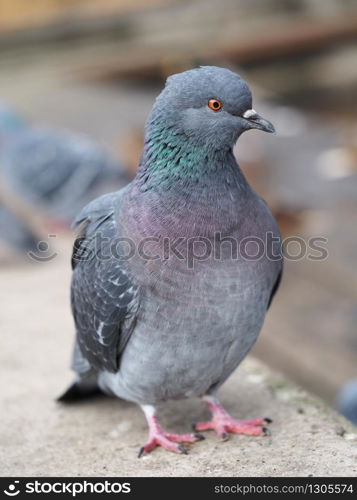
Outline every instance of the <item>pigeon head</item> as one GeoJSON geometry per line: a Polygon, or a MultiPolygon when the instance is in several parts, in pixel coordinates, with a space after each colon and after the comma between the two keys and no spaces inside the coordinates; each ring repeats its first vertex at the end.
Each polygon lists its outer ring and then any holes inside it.
{"type": "Polygon", "coordinates": [[[268,132],[275,132],[274,126],[252,109],[252,95],[247,83],[237,74],[227,69],[206,66],[173,75],[168,78],[164,89],[156,100],[149,122],[152,125],[158,124],[165,125],[172,133],[182,135],[196,145],[201,145],[213,150],[231,149],[241,134],[245,131],[251,129],[257,129],[268,132]]]}
{"type": "MultiPolygon", "coordinates": [[[[252,94],[246,82],[238,75],[226,69],[215,67],[202,67],[170,76],[167,80],[165,87],[156,100],[146,125],[145,144],[136,178],[140,185],[141,190],[146,191],[154,189],[169,191],[175,186],[181,185],[183,190],[188,186],[205,186],[223,183],[229,185],[238,183],[237,177],[242,177],[232,152],[233,147],[239,136],[245,131],[252,129],[258,129],[268,132],[274,132],[274,126],[255,112],[252,108],[252,94]]],[[[211,192],[218,192],[216,188],[211,192]]]]}

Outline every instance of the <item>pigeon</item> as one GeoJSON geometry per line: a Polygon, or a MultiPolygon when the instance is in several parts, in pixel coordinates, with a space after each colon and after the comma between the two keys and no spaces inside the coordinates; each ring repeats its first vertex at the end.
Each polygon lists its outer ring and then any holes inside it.
{"type": "MultiPolygon", "coordinates": [[[[37,248],[37,236],[19,216],[11,210],[3,200],[2,191],[0,188],[0,237],[7,247],[18,250],[22,253],[31,252],[35,252],[37,248]]],[[[26,120],[21,116],[17,112],[4,102],[0,102],[0,156],[7,141],[12,137],[18,134],[22,131],[26,129],[27,125],[26,120]]],[[[0,167],[0,179],[2,180],[0,167]]]]}
{"type": "MultiPolygon", "coordinates": [[[[115,188],[121,188],[130,181],[131,177],[114,159],[108,152],[84,135],[67,131],[55,130],[45,126],[40,126],[29,123],[5,104],[0,104],[0,202],[11,216],[18,235],[21,227],[25,231],[21,243],[29,242],[28,236],[33,240],[38,240],[45,227],[52,230],[68,227],[79,210],[96,197],[115,188]],[[38,224],[37,219],[43,221],[38,224]]],[[[13,227],[9,225],[3,228],[2,237],[10,246],[14,246],[13,227]]],[[[7,216],[3,221],[10,220],[7,216]]]]}
{"type": "Polygon", "coordinates": [[[0,144],[5,136],[9,136],[17,133],[21,130],[23,130],[27,127],[27,123],[26,119],[19,114],[7,104],[4,102],[0,102],[0,144]]]}
{"type": "Polygon", "coordinates": [[[91,200],[113,188],[113,184],[119,188],[125,185],[129,180],[123,169],[119,168],[114,159],[105,151],[86,136],[65,131],[54,131],[48,128],[36,126],[27,128],[20,133],[14,134],[7,140],[1,154],[1,171],[3,180],[15,195],[26,201],[31,206],[35,206],[52,218],[71,222],[76,213],[91,200]]]}
{"type": "Polygon", "coordinates": [[[0,232],[1,238],[7,246],[17,250],[21,253],[31,253],[35,254],[38,250],[38,236],[18,217],[4,206],[0,205],[0,232]]]}
{"type": "Polygon", "coordinates": [[[148,422],[149,436],[138,456],[145,455],[158,446],[177,453],[188,453],[183,443],[191,443],[203,439],[202,431],[213,430],[224,441],[233,433],[262,436],[268,433],[266,425],[271,419],[237,420],[226,412],[218,398],[218,390],[245,357],[257,339],[267,311],[281,279],[282,261],[279,229],[267,205],[248,184],[233,155],[233,146],[244,131],[255,129],[273,133],[275,127],[252,108],[252,95],[247,83],[237,74],[225,68],[203,66],[169,77],[147,120],[144,147],[138,170],[132,182],[121,190],[102,196],[85,207],[77,217],[74,225],[77,231],[72,260],[71,302],[76,333],[72,367],[76,374],[74,382],[58,400],[66,402],[91,394],[97,390],[140,405],[148,422]],[[176,434],[161,428],[156,408],[165,401],[199,396],[207,405],[213,416],[209,421],[196,423],[194,433],[176,434]],[[267,244],[262,252],[261,243],[268,235],[275,240],[274,245],[267,244]]]}
{"type": "Polygon", "coordinates": [[[344,385],[338,394],[336,404],[337,410],[341,413],[355,425],[357,425],[357,379],[352,379],[344,385]]]}

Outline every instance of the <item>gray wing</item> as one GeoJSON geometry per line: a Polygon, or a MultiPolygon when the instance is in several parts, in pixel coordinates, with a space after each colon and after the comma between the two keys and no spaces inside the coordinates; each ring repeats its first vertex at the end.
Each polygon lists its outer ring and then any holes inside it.
{"type": "MultiPolygon", "coordinates": [[[[74,223],[81,228],[81,232],[75,243],[73,252],[72,263],[74,269],[71,288],[71,304],[76,327],[77,339],[81,354],[89,363],[91,367],[99,371],[104,370],[115,372],[119,369],[119,358],[134,327],[139,304],[139,290],[132,277],[127,265],[114,250],[113,245],[117,245],[120,235],[116,221],[116,215],[122,192],[106,195],[96,200],[85,208],[74,223]]],[[[79,366],[80,356],[73,362],[79,366]]]]}

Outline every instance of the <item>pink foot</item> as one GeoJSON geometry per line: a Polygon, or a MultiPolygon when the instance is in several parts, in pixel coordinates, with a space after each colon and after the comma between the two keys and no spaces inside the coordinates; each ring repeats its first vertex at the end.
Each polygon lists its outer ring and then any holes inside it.
{"type": "Polygon", "coordinates": [[[194,425],[194,430],[199,431],[214,430],[221,440],[225,440],[229,439],[229,433],[234,433],[250,435],[263,436],[269,435],[270,431],[264,426],[267,424],[272,422],[272,420],[268,418],[259,418],[251,420],[237,420],[232,417],[225,411],[223,407],[218,401],[211,399],[206,399],[207,404],[212,414],[212,420],[198,423],[194,425]]]}
{"type": "Polygon", "coordinates": [[[188,454],[187,450],[180,443],[185,442],[192,443],[198,441],[203,440],[204,436],[192,433],[188,434],[177,434],[164,431],[161,427],[156,416],[147,413],[144,409],[149,425],[149,440],[140,450],[138,456],[139,458],[155,449],[158,445],[167,450],[182,454],[188,454]]]}

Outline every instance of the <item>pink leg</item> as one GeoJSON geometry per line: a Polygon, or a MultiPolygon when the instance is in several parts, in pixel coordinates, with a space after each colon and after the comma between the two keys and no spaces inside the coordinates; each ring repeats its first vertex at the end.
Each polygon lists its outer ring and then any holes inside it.
{"type": "Polygon", "coordinates": [[[178,434],[166,432],[162,429],[154,412],[154,408],[146,405],[142,407],[148,422],[149,428],[149,438],[147,442],[140,450],[138,455],[139,459],[143,455],[148,453],[153,450],[159,445],[167,450],[182,454],[188,454],[187,450],[179,443],[185,442],[192,443],[204,439],[202,435],[193,433],[187,434],[178,434]]]}
{"type": "Polygon", "coordinates": [[[264,425],[273,422],[268,418],[259,418],[251,420],[236,420],[228,414],[218,400],[211,396],[207,396],[203,398],[206,402],[212,414],[212,417],[210,421],[202,422],[195,424],[194,429],[198,431],[214,430],[219,437],[223,440],[229,439],[229,433],[236,433],[241,434],[262,436],[269,435],[270,431],[264,425]]]}

